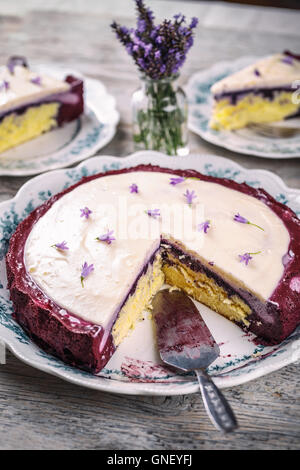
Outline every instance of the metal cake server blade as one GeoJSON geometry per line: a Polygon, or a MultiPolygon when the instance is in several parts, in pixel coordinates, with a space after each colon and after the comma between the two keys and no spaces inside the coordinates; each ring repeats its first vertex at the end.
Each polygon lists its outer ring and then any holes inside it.
{"type": "Polygon", "coordinates": [[[162,360],[165,364],[183,371],[194,371],[197,376],[206,410],[212,422],[218,430],[228,432],[232,431],[238,427],[237,421],[231,408],[223,395],[213,382],[205,370],[220,354],[219,348],[195,305],[189,297],[181,291],[171,291],[164,289],[156,294],[152,302],[154,322],[158,349],[162,360]]]}

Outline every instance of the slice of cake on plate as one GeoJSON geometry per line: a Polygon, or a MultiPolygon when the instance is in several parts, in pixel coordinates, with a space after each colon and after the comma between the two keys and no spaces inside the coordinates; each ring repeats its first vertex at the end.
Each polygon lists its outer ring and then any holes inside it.
{"type": "Polygon", "coordinates": [[[77,118],[82,114],[84,106],[83,91],[83,81],[70,75],[63,80],[58,79],[31,71],[28,66],[25,57],[11,57],[6,66],[1,67],[0,72],[0,153],[10,148],[14,147],[77,118]]]}
{"type": "Polygon", "coordinates": [[[210,88],[213,96],[213,108],[210,126],[217,130],[233,130],[242,128],[252,123],[266,123],[273,122],[297,115],[300,111],[300,100],[296,90],[300,88],[300,57],[287,51],[282,54],[277,54],[264,58],[217,82],[210,88]]]}
{"type": "Polygon", "coordinates": [[[278,202],[263,190],[229,180],[203,175],[193,170],[174,170],[146,165],[91,176],[51,198],[31,213],[17,228],[11,239],[6,261],[8,282],[15,318],[37,344],[70,364],[96,373],[100,371],[149,305],[153,296],[162,286],[164,282],[181,289],[246,330],[254,333],[259,341],[269,344],[279,343],[293,331],[300,321],[300,221],[290,209],[278,202]]]}

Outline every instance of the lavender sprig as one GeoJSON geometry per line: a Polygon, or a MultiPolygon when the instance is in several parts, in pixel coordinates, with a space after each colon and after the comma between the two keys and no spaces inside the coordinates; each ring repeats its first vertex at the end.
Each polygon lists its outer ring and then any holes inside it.
{"type": "Polygon", "coordinates": [[[67,243],[66,241],[62,241],[64,242],[54,244],[54,245],[51,246],[55,248],[58,250],[62,251],[69,250],[69,246],[68,248],[67,243]]]}
{"type": "Polygon", "coordinates": [[[256,224],[253,223],[248,220],[244,217],[238,213],[234,215],[234,221],[245,224],[248,224],[256,227],[264,231],[264,229],[256,224]]]}
{"type": "Polygon", "coordinates": [[[135,0],[137,12],[137,27],[129,29],[114,22],[111,26],[117,37],[133,60],[145,79],[146,97],[148,102],[144,109],[138,109],[136,118],[138,130],[134,134],[134,140],[137,145],[141,144],[140,148],[162,150],[171,155],[176,155],[179,149],[186,146],[186,137],[183,127],[186,111],[179,106],[176,93],[173,87],[172,79],[177,76],[179,70],[186,60],[186,56],[193,43],[194,30],[198,22],[197,18],[193,18],[188,25],[184,16],[180,14],[174,16],[172,20],[165,19],[161,24],[154,24],[154,16],[152,11],[146,7],[143,0],[135,0]]]}
{"type": "Polygon", "coordinates": [[[88,265],[87,261],[86,263],[85,261],[82,267],[81,276],[80,278],[81,282],[83,288],[84,286],[83,282],[88,275],[93,271],[94,271],[94,264],[88,265]]]}
{"type": "Polygon", "coordinates": [[[244,264],[247,266],[249,262],[253,257],[250,255],[254,255],[259,254],[262,252],[260,251],[256,252],[252,252],[254,253],[247,252],[242,255],[238,255],[240,259],[240,262],[246,263],[244,264]]]}
{"type": "Polygon", "coordinates": [[[112,241],[116,240],[114,236],[113,237],[114,230],[109,230],[111,231],[106,231],[108,232],[98,237],[96,237],[96,240],[104,242],[110,245],[112,242],[112,241]]]}
{"type": "Polygon", "coordinates": [[[120,25],[114,21],[110,26],[115,32],[117,37],[142,73],[153,79],[159,79],[168,77],[176,73],[186,60],[187,53],[193,44],[193,34],[198,22],[198,18],[192,18],[191,22],[187,25],[184,15],[179,14],[174,16],[172,21],[165,19],[161,24],[155,25],[153,12],[145,6],[143,0],[135,0],[137,12],[137,26],[134,30],[120,25]]]}

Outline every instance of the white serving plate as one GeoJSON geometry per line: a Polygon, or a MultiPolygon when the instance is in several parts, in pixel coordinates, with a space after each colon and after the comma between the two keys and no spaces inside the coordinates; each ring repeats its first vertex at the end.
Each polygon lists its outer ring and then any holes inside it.
{"type": "MultiPolygon", "coordinates": [[[[211,143],[235,152],[267,158],[278,159],[296,158],[300,157],[300,133],[295,134],[291,137],[280,138],[268,137],[262,135],[249,127],[233,131],[223,130],[219,131],[209,128],[209,123],[212,113],[212,108],[213,100],[210,91],[211,86],[216,82],[258,60],[258,57],[243,57],[233,61],[224,61],[217,63],[209,69],[197,72],[191,76],[185,88],[188,97],[189,105],[189,128],[205,140],[211,143]]],[[[295,125],[289,121],[279,121],[282,128],[286,123],[291,127],[296,125],[300,131],[300,119],[295,120],[295,125]]]]}
{"type": "Polygon", "coordinates": [[[33,175],[59,168],[66,167],[90,157],[106,145],[114,137],[119,119],[119,113],[116,108],[116,102],[114,97],[108,93],[101,81],[86,77],[76,71],[48,64],[46,65],[36,65],[31,68],[38,73],[44,73],[62,80],[69,74],[84,79],[84,89],[85,109],[83,114],[78,119],[67,124],[60,128],[55,129],[27,142],[0,154],[0,175],[17,176],[24,176],[33,175]]]}
{"type": "MultiPolygon", "coordinates": [[[[176,375],[161,365],[156,351],[150,320],[146,312],[146,320],[138,323],[132,334],[128,336],[99,375],[95,376],[67,365],[58,359],[44,352],[31,342],[20,326],[12,318],[12,307],[6,285],[5,255],[10,237],[19,222],[25,218],[32,210],[51,196],[76,182],[85,176],[105,171],[129,167],[144,163],[150,163],[174,169],[185,169],[192,168],[209,175],[229,178],[239,182],[245,182],[254,187],[263,187],[279,201],[287,204],[300,215],[300,191],[288,188],[279,177],[265,170],[253,170],[245,169],[230,160],[212,155],[193,155],[186,157],[171,157],[155,152],[143,151],[124,158],[107,156],[92,157],[73,169],[60,169],[40,175],[30,180],[22,187],[14,198],[0,204],[0,338],[18,358],[36,368],[82,386],[115,393],[130,394],[172,395],[194,393],[199,389],[194,375],[176,375]]],[[[253,335],[246,334],[231,322],[202,305],[196,302],[203,317],[220,347],[220,356],[208,369],[218,387],[222,388],[235,386],[257,378],[297,361],[300,357],[300,328],[281,344],[273,347],[268,347],[253,344],[253,335]]]]}

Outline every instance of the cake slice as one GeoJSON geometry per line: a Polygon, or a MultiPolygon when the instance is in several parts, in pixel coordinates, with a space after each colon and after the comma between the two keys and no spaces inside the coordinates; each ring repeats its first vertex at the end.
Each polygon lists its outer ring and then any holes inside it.
{"type": "Polygon", "coordinates": [[[147,165],[90,176],[51,198],[31,213],[17,228],[11,239],[6,259],[8,283],[16,320],[37,344],[68,363],[95,373],[101,370],[119,345],[132,329],[164,282],[182,290],[235,323],[243,329],[254,333],[263,344],[276,344],[286,338],[300,322],[300,221],[288,207],[279,203],[264,191],[229,180],[204,175],[192,170],[173,170],[147,165]]]}
{"type": "Polygon", "coordinates": [[[300,88],[300,57],[287,51],[282,54],[277,54],[264,58],[249,66],[215,83],[210,89],[213,96],[213,108],[210,127],[216,130],[233,130],[242,128],[252,123],[264,123],[273,122],[297,115],[300,110],[300,101],[296,90],[300,88]]]}
{"type": "Polygon", "coordinates": [[[24,57],[11,57],[6,65],[0,69],[0,153],[25,142],[77,118],[82,114],[84,105],[83,94],[83,81],[70,75],[63,81],[49,76],[38,74],[30,70],[24,57]]]}

